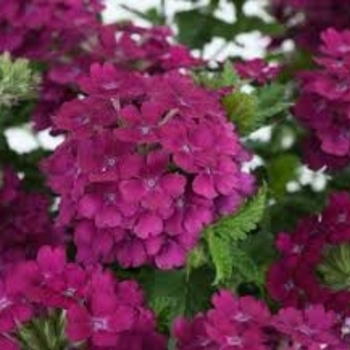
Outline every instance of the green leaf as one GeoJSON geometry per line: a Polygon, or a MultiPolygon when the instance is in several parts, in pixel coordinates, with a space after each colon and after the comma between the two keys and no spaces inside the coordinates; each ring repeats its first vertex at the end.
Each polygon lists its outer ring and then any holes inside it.
{"type": "Polygon", "coordinates": [[[260,17],[254,16],[240,16],[234,25],[234,32],[237,33],[250,32],[256,30],[260,31],[262,33],[270,36],[275,35],[279,35],[284,34],[285,28],[282,24],[275,21],[266,21],[260,17]]]}
{"type": "Polygon", "coordinates": [[[300,166],[300,160],[296,155],[287,153],[279,155],[271,159],[267,165],[267,169],[269,180],[269,184],[272,191],[275,196],[279,198],[285,194],[287,190],[287,185],[289,182],[297,179],[297,171],[300,166]]]}
{"type": "Polygon", "coordinates": [[[276,83],[271,84],[267,85],[257,88],[255,93],[258,103],[258,107],[259,119],[263,122],[272,117],[282,112],[287,110],[291,105],[291,103],[286,101],[286,89],[284,85],[276,83]]]}
{"type": "Polygon", "coordinates": [[[246,135],[253,131],[257,129],[258,125],[257,117],[258,113],[258,104],[256,99],[254,95],[238,91],[234,91],[234,92],[224,97],[222,100],[223,105],[228,115],[230,120],[237,126],[240,134],[242,135],[246,135]]]}
{"type": "Polygon", "coordinates": [[[150,269],[144,270],[141,274],[138,279],[145,290],[148,302],[155,310],[160,317],[160,328],[165,331],[169,329],[175,317],[183,315],[187,317],[191,317],[198,312],[204,310],[210,306],[210,298],[215,289],[210,285],[214,277],[213,271],[206,266],[201,267],[193,270],[184,269],[173,271],[162,271],[150,269]]]}
{"type": "Polygon", "coordinates": [[[233,256],[231,250],[231,243],[228,237],[224,238],[216,234],[212,228],[207,231],[207,238],[208,246],[213,263],[215,267],[216,273],[215,277],[214,284],[219,284],[220,282],[230,280],[232,274],[233,256]]]}
{"type": "Polygon", "coordinates": [[[253,258],[243,249],[237,245],[233,245],[231,249],[233,258],[233,272],[236,276],[236,279],[240,278],[240,282],[253,282],[260,286],[264,286],[264,274],[262,270],[258,266],[253,258]]]}
{"type": "Polygon", "coordinates": [[[193,49],[202,49],[205,44],[210,42],[214,36],[224,37],[229,40],[233,38],[232,25],[213,16],[210,12],[206,11],[206,8],[197,8],[190,10],[176,13],[175,20],[179,30],[178,38],[180,42],[188,46],[193,49]]]}
{"type": "Polygon", "coordinates": [[[239,91],[234,91],[222,99],[223,106],[228,114],[229,118],[238,128],[241,135],[247,135],[256,130],[267,123],[271,118],[276,116],[283,112],[287,112],[291,104],[286,99],[286,89],[284,85],[274,83],[264,86],[256,88],[252,93],[246,93],[239,91]]]}
{"type": "Polygon", "coordinates": [[[211,89],[217,89],[225,87],[235,87],[240,85],[241,81],[230,60],[227,60],[224,64],[222,70],[214,73],[206,71],[202,72],[196,72],[192,74],[197,84],[207,87],[211,89]]]}
{"type": "Polygon", "coordinates": [[[225,237],[229,237],[232,241],[236,241],[243,240],[247,237],[247,233],[255,229],[262,218],[265,210],[267,193],[267,189],[264,184],[255,197],[250,200],[236,213],[232,215],[223,217],[222,219],[210,227],[216,234],[225,237]]]}
{"type": "Polygon", "coordinates": [[[153,24],[154,25],[161,25],[165,24],[166,19],[164,17],[160,12],[158,8],[151,8],[145,11],[141,11],[136,8],[123,4],[121,4],[120,7],[139,18],[149,22],[153,24]]]}
{"type": "Polygon", "coordinates": [[[204,265],[207,261],[205,249],[204,245],[200,241],[195,248],[189,253],[187,260],[187,264],[191,269],[195,269],[200,267],[204,265]]]}
{"type": "Polygon", "coordinates": [[[239,75],[237,73],[231,61],[230,60],[226,60],[224,64],[223,69],[220,75],[219,79],[220,83],[220,87],[224,87],[233,86],[237,85],[240,81],[239,75]]]}
{"type": "Polygon", "coordinates": [[[208,245],[208,250],[215,268],[216,273],[214,281],[214,284],[218,284],[232,279],[233,275],[232,269],[237,265],[237,258],[241,260],[243,252],[236,256],[237,251],[236,242],[246,239],[248,233],[255,229],[262,218],[264,212],[267,192],[267,191],[264,185],[255,197],[244,205],[235,215],[225,217],[215,224],[206,229],[204,237],[208,245]]]}

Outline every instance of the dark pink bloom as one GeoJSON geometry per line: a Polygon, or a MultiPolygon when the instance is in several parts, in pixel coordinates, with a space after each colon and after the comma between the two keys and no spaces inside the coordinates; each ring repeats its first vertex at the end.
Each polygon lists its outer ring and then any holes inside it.
{"type": "Polygon", "coordinates": [[[276,329],[282,333],[288,336],[295,346],[305,346],[311,349],[313,348],[321,347],[324,343],[328,346],[335,346],[340,344],[340,338],[336,331],[336,327],[337,323],[336,314],[330,311],[329,312],[325,311],[324,307],[320,305],[315,305],[303,310],[299,310],[291,308],[283,309],[274,317],[273,324],[276,329]]]}
{"type": "Polygon", "coordinates": [[[331,246],[349,243],[349,205],[350,201],[349,194],[345,192],[336,192],[330,196],[327,205],[321,214],[300,220],[295,231],[291,234],[285,233],[277,234],[276,245],[282,257],[271,265],[267,277],[267,287],[272,297],[280,302],[285,306],[305,307],[310,304],[322,304],[328,309],[344,314],[348,313],[349,309],[344,302],[350,295],[349,291],[345,289],[334,289],[323,282],[317,270],[319,265],[323,260],[325,250],[331,246]]]}
{"type": "MultiPolygon", "coordinates": [[[[320,41],[319,33],[331,27],[341,30],[349,27],[348,25],[350,18],[348,10],[348,1],[336,0],[273,0],[272,5],[272,9],[275,15],[287,28],[287,33],[283,35],[283,38],[292,38],[303,48],[309,50],[316,51],[320,41]]],[[[336,46],[340,41],[334,40],[336,46]]],[[[331,39],[337,39],[334,35],[331,39]]],[[[334,51],[339,50],[334,48],[334,51]]]]}
{"type": "Polygon", "coordinates": [[[175,321],[173,327],[173,332],[177,340],[177,350],[188,350],[192,349],[201,350],[217,350],[224,349],[235,350],[241,349],[264,350],[271,349],[267,346],[269,339],[265,327],[270,326],[270,313],[265,305],[261,302],[250,297],[239,298],[232,295],[229,291],[222,290],[212,298],[213,308],[204,315],[198,314],[192,322],[180,318],[175,321]]]}
{"type": "Polygon", "coordinates": [[[118,342],[118,334],[133,327],[134,317],[134,311],[131,307],[125,306],[119,306],[117,301],[114,296],[106,293],[96,293],[90,301],[90,312],[84,307],[79,305],[75,305],[68,309],[67,318],[67,336],[73,341],[77,341],[86,340],[91,337],[91,341],[94,345],[101,346],[115,346],[118,342]]]}
{"type": "MultiPolygon", "coordinates": [[[[143,167],[139,171],[136,177],[131,174],[131,178],[120,182],[120,190],[124,199],[129,202],[139,202],[143,208],[158,212],[161,214],[167,212],[173,201],[181,195],[184,191],[186,182],[186,178],[180,174],[172,173],[171,174],[167,173],[167,166],[169,162],[169,157],[168,153],[155,151],[149,153],[144,161],[143,167]]],[[[130,175],[123,173],[127,176],[130,175]]]]}
{"type": "Polygon", "coordinates": [[[16,291],[11,288],[11,284],[6,281],[8,280],[2,280],[0,283],[0,332],[2,333],[11,331],[16,328],[17,324],[23,323],[27,321],[32,317],[33,311],[30,304],[29,304],[24,300],[21,297],[16,291]]]}
{"type": "Polygon", "coordinates": [[[313,168],[319,168],[325,165],[331,169],[347,166],[350,155],[350,122],[348,117],[350,105],[350,82],[348,76],[348,71],[350,52],[346,51],[350,35],[349,31],[338,32],[332,29],[329,29],[321,34],[324,45],[320,48],[321,54],[315,58],[320,67],[312,71],[304,72],[300,75],[301,94],[294,108],[294,115],[310,132],[309,140],[305,145],[305,154],[307,160],[313,168]]]}
{"type": "Polygon", "coordinates": [[[235,62],[234,67],[238,73],[241,78],[248,79],[260,85],[265,84],[275,79],[279,73],[281,69],[277,66],[270,65],[262,59],[255,59],[236,63],[235,62]]]}
{"type": "MultiPolygon", "coordinates": [[[[123,267],[135,267],[145,264],[155,264],[163,269],[182,266],[185,262],[187,254],[195,245],[202,230],[221,216],[234,213],[247,196],[254,192],[253,177],[241,170],[243,162],[249,160],[249,156],[240,143],[233,124],[227,121],[218,95],[195,84],[188,75],[176,72],[154,76],[149,74],[134,73],[109,63],[104,65],[94,64],[89,74],[80,79],[80,86],[88,96],[74,100],[64,105],[55,118],[56,126],[68,131],[66,140],[42,166],[52,189],[61,196],[57,222],[59,226],[69,226],[74,231],[78,260],[85,263],[118,261],[123,267]],[[88,118],[86,122],[82,122],[84,115],[88,118]],[[99,119],[98,113],[105,115],[99,119]]],[[[135,56],[141,55],[127,38],[128,47],[135,56]]],[[[112,39],[105,33],[107,42],[112,39]]],[[[153,35],[164,35],[157,32],[153,35]]]]}
{"type": "Polygon", "coordinates": [[[49,213],[50,202],[48,197],[42,194],[26,191],[15,173],[11,170],[5,168],[3,174],[3,184],[0,193],[0,208],[1,230],[0,255],[1,268],[0,269],[0,275],[6,271],[13,263],[30,258],[35,257],[39,248],[45,244],[55,244],[59,243],[63,240],[53,226],[49,213]]]}

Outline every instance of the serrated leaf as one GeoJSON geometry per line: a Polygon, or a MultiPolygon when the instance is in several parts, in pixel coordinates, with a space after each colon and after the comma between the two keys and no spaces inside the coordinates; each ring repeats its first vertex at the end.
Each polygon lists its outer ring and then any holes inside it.
{"type": "Polygon", "coordinates": [[[160,328],[169,330],[172,322],[174,318],[181,315],[191,317],[199,311],[205,309],[209,306],[211,294],[214,292],[211,283],[214,277],[213,272],[206,265],[202,267],[188,271],[184,269],[173,271],[146,270],[140,275],[138,280],[142,285],[146,293],[147,299],[149,304],[155,307],[157,314],[161,316],[160,323],[160,328]]]}
{"type": "MultiPolygon", "coordinates": [[[[225,217],[215,224],[207,228],[204,236],[206,240],[211,258],[216,272],[214,284],[217,284],[237,278],[232,272],[235,267],[240,266],[240,262],[243,258],[247,259],[243,251],[237,254],[238,249],[236,245],[236,242],[246,239],[248,233],[255,229],[261,220],[264,213],[266,200],[267,190],[264,185],[259,191],[257,195],[249,201],[234,215],[225,217]]],[[[244,273],[243,276],[247,277],[248,273],[244,273]]],[[[247,268],[252,265],[250,264],[247,268]]]]}
{"type": "Polygon", "coordinates": [[[230,119],[238,128],[241,135],[247,135],[261,127],[271,118],[283,112],[288,110],[291,104],[286,101],[285,92],[285,86],[278,84],[270,84],[256,89],[253,93],[248,94],[240,91],[235,91],[223,98],[222,103],[230,119]]]}
{"type": "Polygon", "coordinates": [[[258,103],[254,95],[249,94],[237,91],[236,91],[222,98],[222,103],[225,109],[228,114],[229,118],[238,128],[240,135],[246,135],[253,131],[257,128],[258,103]]]}
{"type": "Polygon", "coordinates": [[[215,279],[213,283],[218,284],[223,281],[231,279],[232,272],[233,258],[231,250],[231,246],[230,241],[216,234],[213,229],[209,229],[207,232],[206,240],[207,239],[209,251],[216,271],[215,279]]]}
{"type": "Polygon", "coordinates": [[[224,64],[222,70],[219,72],[206,72],[208,71],[194,73],[193,75],[196,82],[200,85],[207,87],[211,89],[219,89],[225,87],[235,87],[241,84],[240,78],[235,70],[233,65],[231,61],[227,60],[224,64]]]}
{"type": "Polygon", "coordinates": [[[200,242],[199,242],[196,247],[192,250],[188,256],[187,261],[187,265],[188,265],[190,269],[195,269],[200,267],[204,265],[207,261],[206,253],[205,252],[204,245],[200,242]]]}
{"type": "Polygon", "coordinates": [[[264,275],[252,257],[243,249],[237,245],[232,245],[231,249],[233,257],[233,274],[239,274],[242,281],[247,282],[253,282],[260,286],[264,285],[264,275]]]}
{"type": "Polygon", "coordinates": [[[231,216],[223,217],[220,221],[213,225],[211,227],[216,234],[225,237],[229,237],[231,241],[237,241],[245,239],[248,233],[256,228],[261,219],[264,214],[267,194],[266,186],[263,186],[259,191],[255,197],[250,200],[236,213],[231,216]]]}
{"type": "Polygon", "coordinates": [[[233,64],[230,60],[226,60],[224,64],[223,69],[220,75],[220,87],[235,86],[240,80],[239,76],[234,68],[233,64]]]}
{"type": "Polygon", "coordinates": [[[282,112],[287,110],[292,104],[286,101],[286,95],[285,86],[277,83],[272,83],[258,88],[255,92],[256,97],[258,102],[259,118],[263,122],[272,117],[282,112]]]}

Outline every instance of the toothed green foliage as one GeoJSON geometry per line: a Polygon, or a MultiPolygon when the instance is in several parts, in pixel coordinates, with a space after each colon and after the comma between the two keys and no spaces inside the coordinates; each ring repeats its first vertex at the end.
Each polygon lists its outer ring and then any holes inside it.
{"type": "Polygon", "coordinates": [[[254,95],[238,91],[235,91],[229,95],[225,96],[222,101],[224,107],[228,113],[229,119],[237,126],[239,131],[241,135],[246,135],[258,128],[258,121],[257,117],[258,101],[254,95]]]}
{"type": "Polygon", "coordinates": [[[246,239],[248,233],[256,229],[263,216],[266,203],[267,190],[264,185],[259,191],[256,196],[249,201],[234,215],[225,217],[215,224],[206,229],[205,233],[205,237],[210,255],[216,271],[216,275],[214,281],[214,285],[231,279],[233,270],[235,267],[237,249],[234,251],[235,243],[236,242],[246,239]]]}
{"type": "Polygon", "coordinates": [[[193,73],[193,77],[197,84],[201,85],[208,88],[216,90],[217,89],[225,87],[231,87],[233,88],[238,86],[242,83],[230,60],[227,60],[224,64],[222,69],[218,72],[210,72],[206,71],[193,73]]]}
{"type": "Polygon", "coordinates": [[[290,104],[287,100],[285,89],[285,86],[275,83],[274,83],[260,87],[256,87],[248,94],[237,89],[223,98],[222,103],[230,119],[238,128],[241,135],[247,135],[258,129],[270,121],[281,113],[287,113],[290,106],[290,104]]]}

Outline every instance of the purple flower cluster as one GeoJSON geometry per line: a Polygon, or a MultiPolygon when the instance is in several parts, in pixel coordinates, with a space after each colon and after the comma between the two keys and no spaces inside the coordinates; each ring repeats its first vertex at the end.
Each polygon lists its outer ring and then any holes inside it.
{"type": "Polygon", "coordinates": [[[134,281],[117,281],[114,275],[104,271],[98,266],[91,267],[84,269],[76,263],[67,262],[64,249],[60,247],[54,248],[43,246],[39,251],[37,259],[20,262],[14,265],[0,281],[0,331],[2,336],[0,340],[2,350],[20,349],[14,341],[10,343],[9,339],[15,339],[18,327],[38,316],[42,317],[51,309],[64,310],[66,322],[66,336],[71,343],[84,342],[88,349],[95,350],[113,349],[124,350],[131,348],[137,350],[165,350],[165,338],[155,331],[155,319],[153,313],[145,307],[142,292],[134,281]]]}
{"type": "Polygon", "coordinates": [[[37,61],[45,65],[46,74],[44,72],[40,95],[40,102],[36,107],[33,116],[36,129],[43,129],[51,126],[50,116],[62,101],[73,97],[74,93],[70,85],[79,74],[82,68],[88,67],[91,62],[87,54],[93,48],[100,25],[98,18],[103,8],[101,0],[78,1],[64,0],[51,1],[41,0],[16,0],[12,1],[0,0],[1,11],[0,16],[0,53],[7,51],[16,57],[22,57],[37,61]]]}
{"type": "Polygon", "coordinates": [[[37,129],[41,130],[52,126],[51,117],[63,102],[76,96],[76,79],[87,73],[92,63],[110,61],[126,69],[136,69],[152,73],[182,67],[196,65],[201,62],[193,58],[184,46],[171,44],[169,39],[172,33],[167,27],[154,27],[150,29],[139,28],[130,24],[118,25],[103,25],[99,19],[103,9],[102,0],[58,0],[54,1],[38,0],[0,0],[0,53],[8,51],[16,57],[24,57],[44,64],[45,68],[40,93],[40,100],[33,114],[33,120],[37,129]]]}
{"type": "Polygon", "coordinates": [[[116,260],[124,267],[134,267],[153,262],[162,270],[184,265],[187,253],[195,246],[202,229],[222,215],[234,213],[247,195],[253,192],[253,180],[251,176],[241,171],[241,164],[250,157],[243,149],[232,124],[227,121],[225,113],[216,94],[196,85],[189,76],[175,72],[153,75],[143,75],[126,71],[109,64],[102,65],[94,64],[89,75],[80,79],[80,86],[85,96],[64,104],[54,120],[56,127],[67,132],[67,139],[42,165],[52,189],[61,196],[59,224],[74,226],[74,240],[78,249],[77,260],[88,263],[94,261],[111,262],[116,260]]]}
{"type": "Polygon", "coordinates": [[[320,41],[319,34],[323,31],[330,27],[340,30],[348,28],[350,21],[350,14],[348,10],[350,5],[350,0],[272,0],[272,9],[276,17],[287,26],[287,37],[295,39],[298,45],[308,50],[316,51],[320,41]]]}
{"type": "Polygon", "coordinates": [[[270,268],[267,278],[267,286],[271,296],[285,306],[303,307],[308,305],[317,303],[337,312],[349,315],[350,309],[350,292],[345,288],[339,288],[335,289],[323,282],[318,272],[318,267],[323,261],[325,252],[331,248],[350,242],[350,198],[347,192],[339,192],[331,195],[328,205],[320,215],[311,217],[301,220],[293,234],[281,233],[277,236],[276,244],[281,256],[270,268]]]}
{"type": "Polygon", "coordinates": [[[176,320],[173,327],[173,332],[177,342],[176,350],[236,350],[240,349],[259,350],[268,350],[277,349],[281,350],[304,349],[319,349],[344,350],[348,348],[341,337],[341,330],[342,324],[333,311],[326,311],[322,305],[314,305],[302,310],[290,307],[280,310],[276,315],[272,315],[264,303],[249,296],[237,297],[227,290],[222,290],[212,298],[213,308],[205,314],[198,314],[192,322],[182,318],[176,320]]]}
{"type": "Polygon", "coordinates": [[[300,82],[301,94],[294,108],[294,114],[299,121],[310,130],[310,137],[305,146],[305,154],[307,161],[312,168],[319,168],[325,165],[332,169],[346,166],[350,161],[350,121],[349,117],[350,107],[350,81],[349,77],[350,67],[350,31],[338,32],[330,28],[321,35],[323,43],[320,49],[321,53],[315,60],[319,64],[320,68],[312,71],[303,72],[300,76],[300,82]]]}
{"type": "Polygon", "coordinates": [[[2,186],[0,190],[0,228],[1,232],[0,249],[0,276],[15,262],[35,257],[39,248],[44,244],[55,244],[61,240],[59,235],[53,227],[49,213],[50,200],[42,194],[28,192],[23,189],[20,181],[14,172],[9,169],[4,169],[2,173],[2,186]]]}

